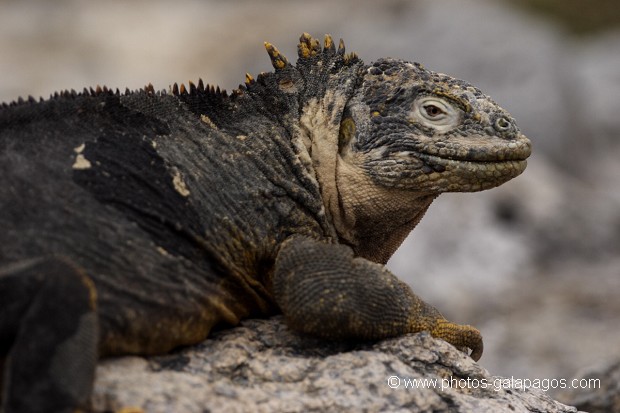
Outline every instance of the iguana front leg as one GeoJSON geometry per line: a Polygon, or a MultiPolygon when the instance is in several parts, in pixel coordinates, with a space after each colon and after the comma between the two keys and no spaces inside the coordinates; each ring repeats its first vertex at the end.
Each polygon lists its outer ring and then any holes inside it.
{"type": "Polygon", "coordinates": [[[291,328],[301,332],[329,339],[380,339],[420,331],[428,331],[435,337],[441,338],[459,348],[466,347],[472,350],[471,356],[475,361],[481,357],[483,349],[482,337],[478,330],[468,325],[459,325],[448,321],[434,308],[416,296],[408,286],[397,278],[382,265],[355,256],[348,246],[327,244],[307,237],[295,236],[284,242],[276,259],[273,283],[274,296],[291,328]]]}

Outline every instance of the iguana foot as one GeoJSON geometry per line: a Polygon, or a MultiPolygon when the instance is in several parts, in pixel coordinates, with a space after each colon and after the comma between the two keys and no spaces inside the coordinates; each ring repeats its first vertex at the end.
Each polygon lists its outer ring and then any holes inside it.
{"type": "Polygon", "coordinates": [[[481,333],[475,327],[468,325],[461,325],[453,323],[445,319],[442,318],[437,320],[435,327],[430,332],[433,337],[440,338],[444,340],[458,348],[467,348],[472,350],[470,356],[474,361],[478,361],[481,357],[483,352],[483,342],[481,333]]]}

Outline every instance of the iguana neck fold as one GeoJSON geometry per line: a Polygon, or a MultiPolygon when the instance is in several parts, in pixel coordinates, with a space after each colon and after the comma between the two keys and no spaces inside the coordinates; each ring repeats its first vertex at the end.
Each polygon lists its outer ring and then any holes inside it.
{"type": "Polygon", "coordinates": [[[338,141],[341,118],[348,98],[337,90],[336,92],[328,91],[322,99],[313,98],[304,106],[300,120],[300,134],[298,138],[307,166],[316,180],[320,190],[327,217],[334,227],[334,233],[330,234],[334,239],[349,238],[350,229],[345,216],[338,189],[337,179],[338,157],[338,141]]]}

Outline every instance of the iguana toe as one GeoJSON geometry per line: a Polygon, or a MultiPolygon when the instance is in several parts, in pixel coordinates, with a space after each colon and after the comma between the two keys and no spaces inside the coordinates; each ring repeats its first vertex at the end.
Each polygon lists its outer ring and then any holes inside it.
{"type": "Polygon", "coordinates": [[[469,325],[461,325],[450,322],[444,319],[437,321],[436,327],[432,329],[431,334],[433,336],[444,340],[458,348],[462,348],[465,347],[471,350],[470,356],[474,361],[478,361],[481,357],[483,352],[483,340],[480,331],[474,327],[469,325]]]}

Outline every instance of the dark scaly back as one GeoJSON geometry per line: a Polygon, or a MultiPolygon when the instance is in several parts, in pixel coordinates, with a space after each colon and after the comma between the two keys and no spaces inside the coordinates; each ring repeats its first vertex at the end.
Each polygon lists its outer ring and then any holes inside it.
{"type": "Polygon", "coordinates": [[[150,85],[139,91],[122,93],[105,88],[57,93],[47,101],[23,100],[0,107],[0,172],[5,183],[0,186],[0,243],[0,265],[39,256],[63,254],[82,266],[97,285],[103,330],[114,332],[102,338],[102,353],[137,352],[156,352],[203,339],[212,325],[223,322],[234,324],[244,316],[274,312],[267,277],[280,242],[294,232],[326,238],[333,237],[334,231],[326,216],[318,184],[293,142],[299,131],[298,118],[308,100],[318,99],[341,81],[351,83],[361,63],[353,56],[344,56],[344,47],[336,51],[329,37],[323,50],[306,34],[300,40],[298,66],[292,65],[270,45],[266,45],[276,71],[251,78],[231,95],[207,85],[174,86],[170,92],[157,91],[150,85]],[[153,329],[152,320],[161,320],[159,329],[153,329]],[[127,338],[121,342],[113,338],[120,333],[127,338]]]}

